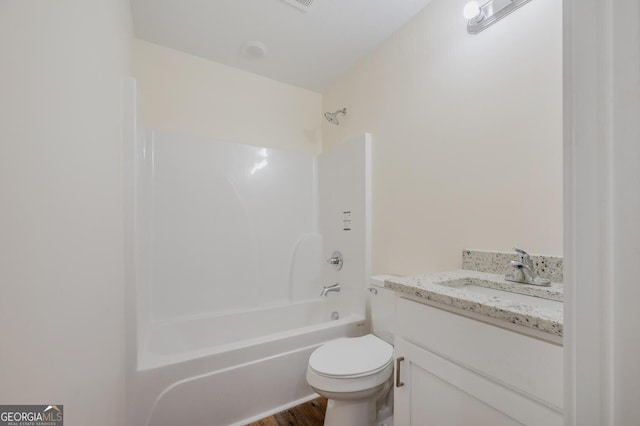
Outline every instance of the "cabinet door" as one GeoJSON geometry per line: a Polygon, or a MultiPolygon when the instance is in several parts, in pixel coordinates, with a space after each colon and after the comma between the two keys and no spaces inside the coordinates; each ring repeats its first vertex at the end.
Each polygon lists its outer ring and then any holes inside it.
{"type": "Polygon", "coordinates": [[[485,377],[415,345],[401,338],[396,337],[395,351],[396,360],[404,356],[404,360],[396,363],[400,368],[399,381],[404,384],[399,387],[396,379],[394,394],[395,403],[394,424],[398,426],[462,426],[485,425],[497,426],[526,425],[540,426],[562,425],[562,414],[546,406],[530,399],[485,377]]]}

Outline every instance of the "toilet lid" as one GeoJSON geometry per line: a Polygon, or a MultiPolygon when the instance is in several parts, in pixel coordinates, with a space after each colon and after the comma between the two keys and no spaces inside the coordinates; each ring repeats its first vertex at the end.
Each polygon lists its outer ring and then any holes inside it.
{"type": "Polygon", "coordinates": [[[359,376],[375,372],[385,367],[392,361],[393,353],[393,346],[371,334],[357,338],[344,338],[325,344],[314,351],[311,355],[309,361],[309,367],[319,374],[327,376],[359,376]]]}

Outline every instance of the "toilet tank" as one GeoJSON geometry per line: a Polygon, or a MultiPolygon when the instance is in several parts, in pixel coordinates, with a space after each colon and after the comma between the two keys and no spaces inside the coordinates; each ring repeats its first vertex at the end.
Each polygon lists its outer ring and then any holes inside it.
{"type": "Polygon", "coordinates": [[[394,335],[396,319],[396,299],[395,292],[384,287],[384,280],[392,278],[392,276],[384,275],[370,277],[370,284],[369,288],[372,324],[372,331],[374,335],[393,345],[394,341],[394,335]]]}

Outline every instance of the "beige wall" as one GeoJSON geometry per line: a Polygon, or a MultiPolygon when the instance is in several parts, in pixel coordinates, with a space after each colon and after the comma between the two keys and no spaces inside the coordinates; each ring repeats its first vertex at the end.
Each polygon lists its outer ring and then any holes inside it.
{"type": "Polygon", "coordinates": [[[134,74],[138,82],[139,98],[139,118],[142,126],[182,134],[260,146],[315,153],[321,150],[321,94],[279,82],[234,68],[140,40],[136,40],[134,46],[134,74]]]}
{"type": "Polygon", "coordinates": [[[323,124],[323,149],[328,149],[366,131],[373,132],[373,269],[375,273],[409,274],[459,268],[462,248],[508,250],[515,245],[535,253],[562,254],[562,113],[561,2],[556,0],[535,0],[477,36],[467,35],[462,10],[466,0],[434,0],[422,13],[344,75],[327,90],[323,99],[324,110],[333,110],[346,106],[349,113],[338,126],[323,124]]]}
{"type": "Polygon", "coordinates": [[[122,76],[128,72],[132,33],[128,0],[101,0],[0,1],[0,54],[2,58],[0,89],[0,398],[1,404],[64,404],[66,426],[123,424],[124,361],[122,188],[121,89],[122,76]]]}

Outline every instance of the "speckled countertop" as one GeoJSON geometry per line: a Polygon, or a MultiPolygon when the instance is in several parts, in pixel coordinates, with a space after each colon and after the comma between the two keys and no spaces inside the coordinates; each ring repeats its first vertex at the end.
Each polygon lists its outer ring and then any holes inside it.
{"type": "Polygon", "coordinates": [[[498,274],[465,269],[447,272],[385,279],[385,287],[407,295],[470,312],[487,316],[499,320],[541,331],[552,335],[563,337],[563,284],[552,283],[550,287],[541,287],[505,281],[503,274],[498,274]],[[496,294],[482,294],[482,288],[489,288],[507,291],[496,294]],[[537,299],[529,299],[520,295],[535,296],[537,299]]]}

